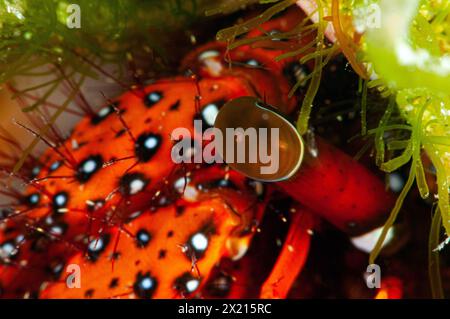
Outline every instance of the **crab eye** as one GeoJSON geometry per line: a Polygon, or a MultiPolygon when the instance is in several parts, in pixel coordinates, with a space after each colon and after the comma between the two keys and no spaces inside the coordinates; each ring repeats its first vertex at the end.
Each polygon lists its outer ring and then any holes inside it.
{"type": "Polygon", "coordinates": [[[292,177],[300,167],[303,157],[303,141],[296,129],[287,119],[276,111],[273,107],[254,97],[240,97],[226,103],[219,111],[214,124],[216,129],[222,133],[223,147],[216,150],[219,154],[230,167],[253,179],[263,181],[281,181],[292,177]]]}

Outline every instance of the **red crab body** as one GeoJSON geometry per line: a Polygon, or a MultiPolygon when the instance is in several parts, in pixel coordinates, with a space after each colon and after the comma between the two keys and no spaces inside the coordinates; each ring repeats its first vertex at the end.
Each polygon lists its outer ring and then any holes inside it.
{"type": "MultiPolygon", "coordinates": [[[[95,116],[86,116],[75,128],[67,142],[43,154],[42,163],[46,163],[30,181],[23,199],[9,216],[5,217],[0,237],[4,263],[0,267],[0,293],[7,297],[19,297],[32,294],[44,298],[92,298],[133,297],[137,298],[220,297],[250,297],[254,295],[242,281],[251,283],[252,264],[244,256],[263,217],[274,188],[248,179],[223,165],[175,164],[171,157],[173,142],[170,137],[175,128],[185,128],[194,135],[193,119],[201,119],[207,127],[213,125],[211,118],[226,101],[242,96],[259,96],[288,115],[298,104],[298,99],[286,97],[291,87],[286,75],[295,58],[275,62],[273,58],[284,51],[246,46],[227,52],[225,44],[211,43],[200,48],[188,56],[181,65],[183,70],[191,69],[198,77],[179,77],[160,80],[144,88],[127,92],[104,107],[95,116]],[[81,288],[68,288],[65,269],[69,265],[80,266],[81,288]]],[[[353,233],[352,222],[360,232],[380,221],[393,201],[381,182],[363,167],[338,150],[321,141],[317,160],[309,162],[294,180],[278,185],[301,204],[295,202],[288,208],[290,227],[282,249],[270,274],[257,290],[261,297],[285,297],[306,260],[312,231],[319,215],[346,232],[353,233]]],[[[262,26],[267,30],[287,31],[303,17],[299,11],[292,10],[262,26]]],[[[292,45],[301,46],[307,39],[294,40],[292,45]]],[[[253,31],[248,37],[260,36],[260,31],[253,31]]]]}

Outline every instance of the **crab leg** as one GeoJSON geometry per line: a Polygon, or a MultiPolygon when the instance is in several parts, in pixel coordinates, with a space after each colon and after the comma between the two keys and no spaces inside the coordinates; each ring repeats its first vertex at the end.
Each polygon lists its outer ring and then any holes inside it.
{"type": "Polygon", "coordinates": [[[310,246],[311,232],[313,225],[313,215],[306,209],[300,206],[292,216],[291,225],[281,252],[271,273],[264,283],[261,290],[260,298],[286,298],[287,295],[293,283],[303,268],[307,258],[310,246]]]}
{"type": "Polygon", "coordinates": [[[287,181],[277,183],[280,187],[294,198],[316,213],[330,222],[340,229],[350,234],[360,234],[382,223],[394,204],[394,196],[386,190],[385,186],[381,180],[358,162],[333,146],[316,137],[317,147],[314,152],[306,152],[304,161],[301,167],[294,177],[287,181]]]}

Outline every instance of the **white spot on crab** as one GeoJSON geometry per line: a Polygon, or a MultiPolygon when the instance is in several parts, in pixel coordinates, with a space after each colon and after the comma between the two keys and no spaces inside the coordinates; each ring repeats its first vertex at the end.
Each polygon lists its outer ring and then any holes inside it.
{"type": "Polygon", "coordinates": [[[50,233],[53,235],[61,235],[63,234],[63,230],[62,227],[58,226],[55,226],[50,229],[50,233]]]}
{"type": "Polygon", "coordinates": [[[153,103],[159,102],[161,98],[161,95],[155,92],[150,92],[152,93],[149,93],[147,97],[149,101],[151,101],[153,103]]]}
{"type": "Polygon", "coordinates": [[[258,67],[260,65],[258,61],[254,59],[251,59],[247,61],[246,64],[253,67],[258,67]]]}
{"type": "Polygon", "coordinates": [[[41,170],[41,168],[39,166],[35,166],[32,170],[32,174],[35,176],[39,175],[39,174],[41,170]]]}
{"type": "Polygon", "coordinates": [[[103,118],[110,114],[111,110],[110,107],[106,106],[108,107],[103,107],[103,108],[99,110],[98,115],[99,117],[103,118]]]}
{"type": "Polygon", "coordinates": [[[8,242],[7,242],[0,246],[0,258],[3,259],[9,258],[16,254],[18,251],[18,250],[12,243],[8,242]]]}
{"type": "Polygon", "coordinates": [[[18,235],[15,239],[15,242],[19,244],[25,240],[25,236],[21,234],[22,235],[18,235]]]}
{"type": "Polygon", "coordinates": [[[137,194],[138,193],[143,190],[145,186],[145,182],[143,180],[139,179],[134,179],[136,180],[131,181],[129,185],[130,190],[129,193],[131,195],[137,194]]]}
{"type": "Polygon", "coordinates": [[[58,194],[57,196],[56,194],[55,200],[55,204],[58,206],[64,206],[67,202],[67,196],[64,194],[58,194]]]}
{"type": "Polygon", "coordinates": [[[190,201],[192,202],[197,200],[198,194],[198,190],[193,186],[188,185],[185,189],[185,190],[183,194],[183,198],[188,201],[190,201]]]}
{"type": "Polygon", "coordinates": [[[37,204],[39,202],[40,196],[37,194],[32,194],[29,198],[29,202],[32,204],[37,204]]]}
{"type": "Polygon", "coordinates": [[[91,252],[97,252],[102,250],[104,245],[104,242],[102,238],[98,238],[93,240],[89,243],[88,248],[91,252]]]}
{"type": "Polygon", "coordinates": [[[97,166],[98,166],[96,161],[92,159],[91,159],[89,160],[88,160],[84,163],[83,164],[82,169],[83,173],[90,174],[94,172],[97,168],[97,166]]]}
{"type": "Polygon", "coordinates": [[[186,184],[190,182],[190,180],[189,178],[181,177],[174,182],[174,187],[177,192],[181,194],[182,193],[184,192],[186,185],[186,184]]]}
{"type": "Polygon", "coordinates": [[[186,291],[190,293],[195,291],[199,286],[200,283],[198,279],[192,279],[186,282],[186,291]]]}
{"type": "Polygon", "coordinates": [[[203,251],[207,249],[208,245],[208,238],[202,233],[198,233],[193,236],[192,237],[190,241],[192,245],[193,248],[198,251],[203,251]]]}
{"type": "Polygon", "coordinates": [[[202,111],[202,116],[205,121],[208,125],[213,126],[215,122],[217,116],[219,112],[219,109],[217,105],[213,103],[210,103],[205,106],[202,111]]]}
{"type": "Polygon", "coordinates": [[[73,150],[77,150],[79,148],[79,144],[77,140],[76,139],[72,139],[71,142],[72,148],[73,150]]]}
{"type": "Polygon", "coordinates": [[[148,277],[147,277],[143,279],[142,280],[140,283],[141,288],[145,290],[147,290],[152,289],[152,288],[154,285],[154,283],[152,279],[148,277]]]}
{"type": "Polygon", "coordinates": [[[149,136],[151,137],[147,138],[144,144],[145,148],[151,150],[157,147],[159,143],[157,142],[159,142],[157,138],[153,136],[149,136]]]}
{"type": "Polygon", "coordinates": [[[59,168],[61,164],[59,161],[55,161],[57,162],[52,163],[49,169],[52,171],[53,171],[59,168]]]}

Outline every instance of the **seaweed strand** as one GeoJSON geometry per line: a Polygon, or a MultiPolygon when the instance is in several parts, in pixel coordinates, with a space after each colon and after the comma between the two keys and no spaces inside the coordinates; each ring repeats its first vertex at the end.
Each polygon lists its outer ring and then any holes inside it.
{"type": "Polygon", "coordinates": [[[322,69],[323,55],[321,54],[324,41],[324,26],[322,22],[324,13],[322,5],[320,2],[317,2],[318,6],[319,23],[317,31],[317,49],[316,53],[314,60],[314,69],[312,73],[312,78],[302,103],[302,105],[299,116],[297,122],[297,129],[299,133],[303,135],[307,132],[309,119],[312,107],[313,101],[318,91],[322,74],[322,69]]]}
{"type": "Polygon", "coordinates": [[[444,295],[440,271],[440,267],[439,252],[435,249],[439,244],[442,222],[442,216],[437,206],[432,219],[432,222],[429,236],[428,247],[428,266],[430,286],[433,299],[444,299],[444,295]]]}

